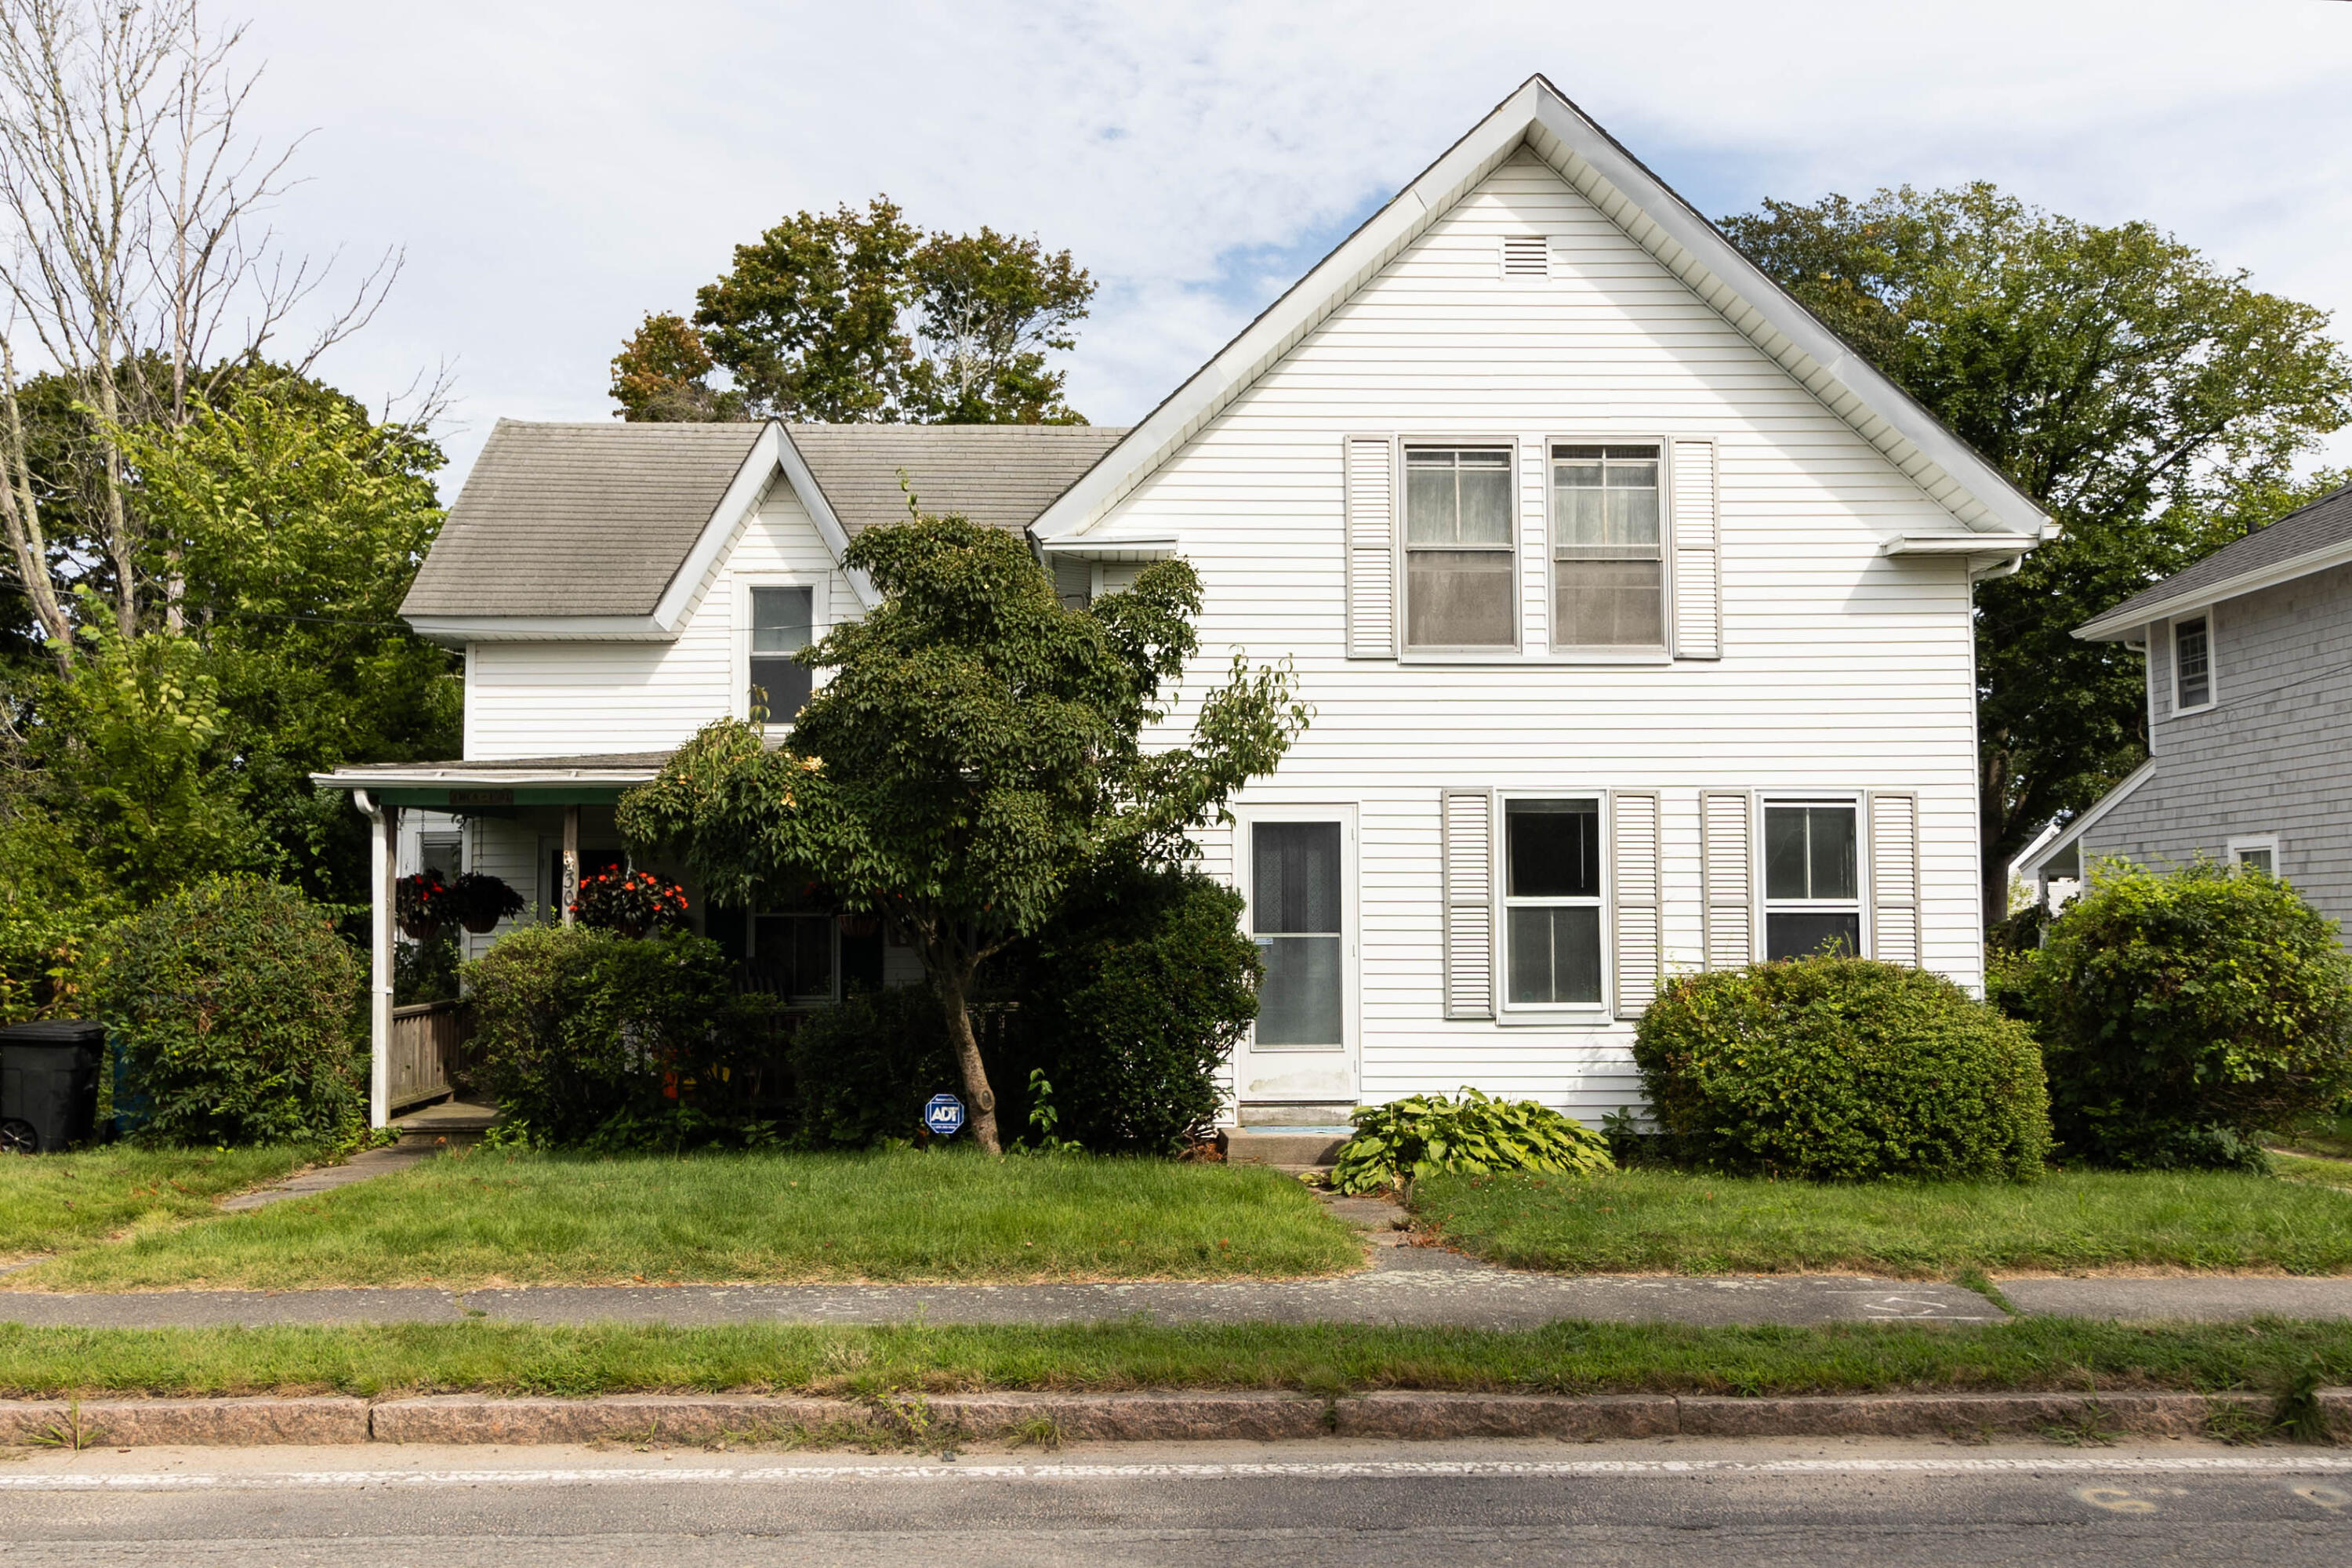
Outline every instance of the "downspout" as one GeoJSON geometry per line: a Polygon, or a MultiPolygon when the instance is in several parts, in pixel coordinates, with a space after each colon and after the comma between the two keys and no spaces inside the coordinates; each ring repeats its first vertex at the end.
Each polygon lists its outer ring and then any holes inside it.
{"type": "Polygon", "coordinates": [[[353,803],[370,820],[371,942],[369,1126],[379,1131],[389,1123],[390,1063],[394,995],[394,874],[396,868],[392,840],[395,809],[374,801],[365,790],[352,791],[353,803]]]}

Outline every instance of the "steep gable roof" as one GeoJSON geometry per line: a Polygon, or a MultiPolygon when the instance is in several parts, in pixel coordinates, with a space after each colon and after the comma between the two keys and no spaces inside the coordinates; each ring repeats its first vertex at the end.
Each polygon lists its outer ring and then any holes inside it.
{"type": "Polygon", "coordinates": [[[529,423],[501,419],[491,433],[401,607],[404,616],[639,616],[650,614],[733,483],[763,430],[760,424],[529,423]]]}
{"type": "Polygon", "coordinates": [[[2219,550],[2078,627],[2074,635],[2089,641],[2133,636],[2149,623],[2186,610],[2352,562],[2352,485],[2333,492],[2219,550]]]}
{"type": "Polygon", "coordinates": [[[1038,518],[1033,531],[1045,542],[1081,535],[1520,147],[1528,148],[1972,531],[2039,539],[2053,531],[2046,514],[1987,460],[1871,365],[1736,249],[1726,237],[1540,75],[1532,77],[1313,268],[1164,401],[1038,518]]]}

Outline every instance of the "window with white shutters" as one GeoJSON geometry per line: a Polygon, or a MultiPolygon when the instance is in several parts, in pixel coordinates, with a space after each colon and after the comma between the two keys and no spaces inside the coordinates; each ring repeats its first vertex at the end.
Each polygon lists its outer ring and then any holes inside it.
{"type": "Polygon", "coordinates": [[[1443,791],[1441,805],[1444,1013],[1448,1018],[1489,1018],[1494,1016],[1493,956],[1493,807],[1491,792],[1480,788],[1443,791]]]}
{"type": "Polygon", "coordinates": [[[1671,443],[1669,469],[1674,595],[1675,656],[1682,658],[1714,659],[1723,655],[1719,504],[1715,445],[1711,440],[1677,440],[1671,443]]]}
{"type": "Polygon", "coordinates": [[[1559,648],[1662,649],[1665,640],[1664,535],[1658,446],[1639,444],[1554,445],[1549,452],[1552,517],[1552,645],[1559,648]]]}
{"type": "Polygon", "coordinates": [[[1404,450],[1405,505],[1404,549],[1405,646],[1408,649],[1447,651],[1516,647],[1518,640],[1517,552],[1512,449],[1504,447],[1415,447],[1404,450]]]}
{"type": "Polygon", "coordinates": [[[1861,951],[1861,884],[1857,805],[1851,800],[1768,800],[1763,811],[1767,959],[1772,961],[1831,952],[1857,956],[1861,951]]]}
{"type": "Polygon", "coordinates": [[[1392,446],[1386,437],[1349,437],[1344,444],[1345,535],[1348,609],[1347,652],[1351,658],[1391,658],[1395,656],[1393,468],[1392,446]]]}
{"type": "Polygon", "coordinates": [[[1706,791],[1700,797],[1706,964],[1709,970],[1738,969],[1752,962],[1754,955],[1750,797],[1742,791],[1706,791]]]}
{"type": "Polygon", "coordinates": [[[1918,800],[1915,795],[1899,792],[1873,792],[1868,798],[1870,827],[1870,882],[1873,955],[1882,961],[1916,967],[1923,962],[1919,889],[1918,800]]]}
{"type": "Polygon", "coordinates": [[[1612,847],[1611,878],[1614,906],[1615,1011],[1619,1017],[1637,1017],[1654,998],[1662,970],[1660,797],[1653,791],[1620,791],[1611,795],[1612,847]]]}

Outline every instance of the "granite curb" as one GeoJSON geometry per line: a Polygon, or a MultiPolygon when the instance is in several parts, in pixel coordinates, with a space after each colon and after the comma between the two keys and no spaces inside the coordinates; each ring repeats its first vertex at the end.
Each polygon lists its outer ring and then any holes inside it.
{"type": "MultiPolygon", "coordinates": [[[[2275,1408],[2272,1396],[2252,1393],[2063,1392],[1740,1397],[1658,1394],[1587,1396],[1393,1391],[1331,1398],[1281,1393],[1002,1394],[908,1394],[873,1401],[764,1395],[617,1395],[579,1399],[444,1395],[370,1402],[352,1397],[0,1401],[0,1445],[100,1447],[400,1443],[518,1446],[625,1442],[650,1445],[786,1441],[818,1447],[879,1442],[924,1447],[964,1441],[1282,1441],[1329,1436],[1408,1440],[1549,1437],[1570,1441],[1678,1436],[1803,1438],[1838,1436],[1981,1437],[2027,1436],[2189,1437],[2261,1430],[2275,1408]]],[[[2323,1389],[2316,1398],[2334,1441],[2352,1445],[2352,1389],[2323,1389]]]]}

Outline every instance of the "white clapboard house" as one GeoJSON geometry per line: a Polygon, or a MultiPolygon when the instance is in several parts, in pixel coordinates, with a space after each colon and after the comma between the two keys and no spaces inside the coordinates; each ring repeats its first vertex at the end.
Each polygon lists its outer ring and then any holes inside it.
{"type": "MultiPolygon", "coordinates": [[[[793,651],[870,603],[870,587],[838,566],[848,536],[905,515],[902,473],[925,507],[1024,532],[1071,601],[1117,587],[1146,563],[1181,554],[1206,590],[1192,699],[1219,680],[1234,652],[1293,663],[1316,717],[1286,762],[1198,838],[1203,867],[1241,889],[1268,965],[1259,1021],[1232,1066],[1232,1114],[1241,1125],[1329,1125],[1357,1104],[1469,1084],[1594,1117],[1639,1100],[1627,1047],[1664,975],[1841,945],[1979,984],[1981,961],[1970,584],[2013,568],[2053,528],[2027,498],[1742,258],[1714,227],[1540,77],[1514,92],[1133,428],[499,424],[404,606],[420,633],[465,650],[464,760],[350,769],[321,778],[373,811],[387,872],[425,858],[504,876],[547,912],[562,903],[566,847],[588,868],[620,857],[612,804],[705,721],[748,710],[751,689],[805,690],[793,651]]],[[[777,989],[809,1003],[912,973],[911,956],[819,909],[698,913],[777,989]]],[[[386,990],[378,1002],[376,1116],[403,1097],[386,990]]]]}

